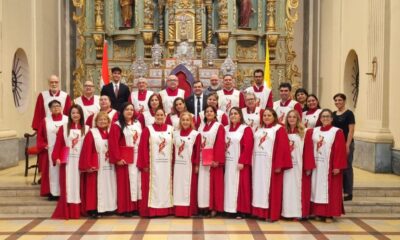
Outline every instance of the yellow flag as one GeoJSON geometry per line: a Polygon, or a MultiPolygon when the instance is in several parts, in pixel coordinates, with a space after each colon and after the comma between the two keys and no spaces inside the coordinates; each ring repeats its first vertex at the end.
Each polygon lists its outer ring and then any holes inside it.
{"type": "Polygon", "coordinates": [[[264,85],[270,88],[272,87],[271,82],[270,71],[270,67],[269,54],[268,39],[266,42],[266,49],[265,60],[264,77],[264,85]]]}

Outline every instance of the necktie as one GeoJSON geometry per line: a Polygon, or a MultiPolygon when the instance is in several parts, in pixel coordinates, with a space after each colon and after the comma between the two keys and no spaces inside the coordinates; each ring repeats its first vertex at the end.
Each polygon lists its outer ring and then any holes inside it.
{"type": "Polygon", "coordinates": [[[197,105],[196,110],[196,118],[201,110],[200,107],[200,98],[201,97],[197,96],[197,102],[196,107],[197,105]]]}
{"type": "Polygon", "coordinates": [[[118,85],[115,85],[115,97],[118,98],[118,95],[119,89],[118,85]]]}

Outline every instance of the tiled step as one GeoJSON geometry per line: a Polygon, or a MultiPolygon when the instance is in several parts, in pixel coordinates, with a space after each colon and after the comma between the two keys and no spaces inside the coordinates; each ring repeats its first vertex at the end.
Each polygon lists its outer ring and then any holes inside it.
{"type": "Polygon", "coordinates": [[[354,197],[400,197],[400,186],[396,187],[354,187],[353,194],[354,197]]]}
{"type": "Polygon", "coordinates": [[[354,197],[352,201],[348,201],[344,202],[345,211],[348,213],[377,213],[396,214],[400,213],[400,197],[354,197]]]}
{"type": "Polygon", "coordinates": [[[32,186],[4,186],[0,187],[0,197],[16,197],[35,196],[39,196],[40,190],[40,185],[34,185],[32,186]]]}
{"type": "Polygon", "coordinates": [[[29,197],[0,197],[0,214],[39,214],[43,214],[47,216],[51,216],[51,214],[54,210],[56,205],[56,201],[49,201],[45,198],[36,197],[32,197],[28,196],[29,197]]]}

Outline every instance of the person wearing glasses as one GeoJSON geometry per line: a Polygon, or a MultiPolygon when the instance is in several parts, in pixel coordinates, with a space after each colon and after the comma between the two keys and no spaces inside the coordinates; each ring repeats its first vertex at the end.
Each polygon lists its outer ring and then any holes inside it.
{"type": "Polygon", "coordinates": [[[306,132],[311,134],[313,143],[313,149],[304,148],[304,156],[310,156],[315,159],[316,167],[312,172],[311,181],[311,194],[310,215],[316,216],[317,219],[329,222],[333,222],[333,217],[337,217],[344,213],[343,205],[342,192],[343,171],[346,169],[347,165],[345,137],[343,131],[339,128],[332,126],[333,118],[333,114],[331,110],[327,109],[323,109],[320,115],[320,119],[322,126],[310,129],[306,132]]]}
{"type": "Polygon", "coordinates": [[[173,104],[174,100],[178,97],[185,98],[185,92],[183,89],[179,89],[178,86],[179,84],[177,76],[173,75],[169,75],[166,82],[167,86],[166,89],[163,90],[159,92],[165,112],[167,115],[173,111],[173,104]]]}
{"type": "Polygon", "coordinates": [[[42,121],[45,117],[49,117],[52,115],[50,110],[47,105],[53,100],[58,100],[61,104],[61,111],[64,115],[68,115],[72,102],[70,96],[65,92],[60,90],[60,81],[57,75],[51,75],[48,80],[49,86],[49,90],[43,91],[38,95],[35,107],[34,116],[32,122],[32,130],[37,131],[42,121]]]}
{"type": "Polygon", "coordinates": [[[273,108],[273,101],[272,90],[266,86],[264,84],[264,71],[260,69],[256,69],[253,74],[254,81],[254,85],[246,89],[245,92],[251,93],[255,93],[257,100],[256,104],[263,109],[267,108],[273,108]]]}
{"type": "Polygon", "coordinates": [[[94,86],[93,82],[88,80],[84,84],[83,95],[74,99],[74,103],[78,105],[82,108],[84,116],[84,120],[86,121],[90,115],[97,113],[100,111],[100,103],[99,105],[100,96],[96,95],[94,95],[95,86],[94,86]]]}
{"type": "Polygon", "coordinates": [[[245,100],[246,106],[247,107],[242,109],[243,117],[246,124],[252,129],[254,133],[259,126],[262,121],[262,118],[264,110],[260,107],[257,106],[257,98],[255,93],[253,92],[247,92],[245,95],[245,100]]]}
{"type": "Polygon", "coordinates": [[[48,107],[50,111],[51,115],[43,119],[42,120],[37,133],[37,146],[39,153],[38,169],[39,169],[41,176],[41,183],[40,194],[43,198],[47,196],[49,201],[57,200],[60,195],[59,172],[59,165],[54,165],[51,159],[51,157],[56,140],[57,134],[58,129],[63,125],[68,122],[68,117],[62,114],[62,105],[60,101],[56,100],[53,100],[48,103],[48,107]]]}

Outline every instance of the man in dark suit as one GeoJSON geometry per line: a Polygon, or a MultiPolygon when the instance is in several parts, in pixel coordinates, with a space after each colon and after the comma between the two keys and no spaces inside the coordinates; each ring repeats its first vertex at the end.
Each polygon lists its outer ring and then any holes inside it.
{"type": "Polygon", "coordinates": [[[121,78],[121,74],[122,70],[118,67],[114,67],[111,71],[112,71],[112,82],[106,85],[104,85],[101,91],[101,95],[108,95],[111,100],[111,104],[113,109],[120,111],[120,107],[121,107],[123,103],[127,102],[130,96],[130,92],[129,87],[124,84],[120,82],[121,78]]]}
{"type": "Polygon", "coordinates": [[[207,102],[207,98],[203,93],[203,85],[201,81],[195,81],[193,84],[193,94],[187,98],[185,99],[186,105],[188,111],[195,115],[195,119],[197,119],[198,114],[206,108],[207,102]]]}

